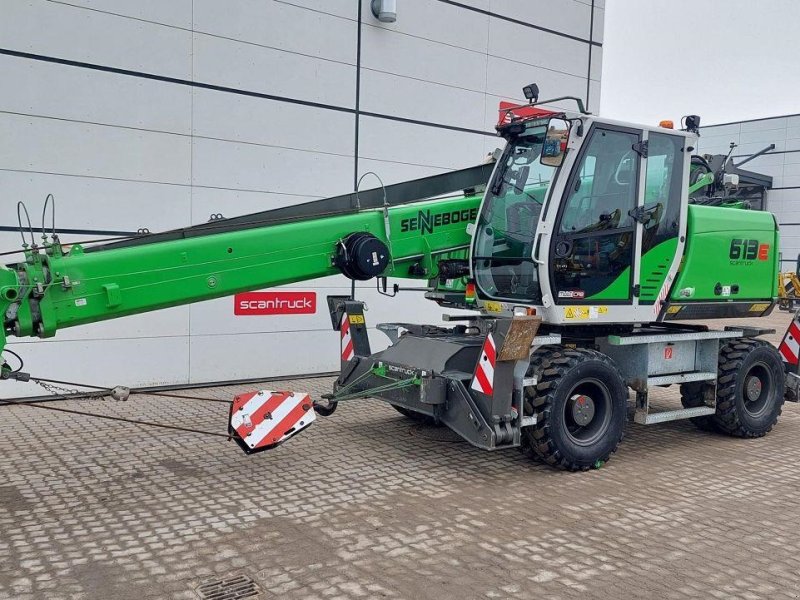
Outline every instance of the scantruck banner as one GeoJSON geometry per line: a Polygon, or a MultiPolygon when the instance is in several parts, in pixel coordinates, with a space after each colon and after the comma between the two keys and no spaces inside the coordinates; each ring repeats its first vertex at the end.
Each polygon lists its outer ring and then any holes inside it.
{"type": "Polygon", "coordinates": [[[316,292],[306,291],[266,291],[262,292],[249,292],[234,295],[234,314],[238,316],[310,314],[316,313],[316,292]]]}

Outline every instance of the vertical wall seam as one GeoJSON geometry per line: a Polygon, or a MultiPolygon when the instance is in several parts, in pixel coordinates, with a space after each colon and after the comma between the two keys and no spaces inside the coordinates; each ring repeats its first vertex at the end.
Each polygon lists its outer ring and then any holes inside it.
{"type": "Polygon", "coordinates": [[[361,51],[362,29],[362,4],[361,0],[356,0],[358,4],[357,45],[356,50],[356,78],[355,101],[355,110],[354,119],[355,123],[354,130],[354,177],[353,190],[357,189],[359,173],[359,164],[360,110],[360,88],[361,66],[361,51]]]}
{"type": "Polygon", "coordinates": [[[590,11],[590,25],[589,40],[587,81],[586,98],[586,104],[587,110],[591,110],[590,105],[590,97],[591,77],[592,65],[593,33],[595,6],[595,0],[592,0],[590,11]]]}

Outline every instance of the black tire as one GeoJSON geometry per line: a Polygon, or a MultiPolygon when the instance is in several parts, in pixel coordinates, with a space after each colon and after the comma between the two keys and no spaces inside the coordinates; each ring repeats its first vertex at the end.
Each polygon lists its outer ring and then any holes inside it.
{"type": "Polygon", "coordinates": [[[722,346],[719,353],[717,391],[717,410],[713,418],[715,426],[722,431],[734,436],[747,438],[762,437],[772,429],[781,413],[784,400],[785,377],[782,359],[776,348],[765,341],[754,339],[737,339],[722,346]]]}
{"type": "MultiPolygon", "coordinates": [[[[683,408],[693,408],[706,406],[705,399],[706,392],[708,385],[701,382],[692,382],[680,385],[681,401],[683,408]]],[[[718,431],[714,421],[713,415],[706,415],[704,416],[693,417],[689,420],[700,430],[710,432],[718,431]]],[[[715,390],[711,389],[709,393],[713,394],[715,390]]]]}
{"type": "Polygon", "coordinates": [[[627,411],[628,389],[617,368],[607,356],[593,350],[552,347],[534,354],[529,373],[537,377],[537,384],[526,389],[526,404],[532,407],[538,423],[523,430],[523,436],[534,455],[553,467],[574,471],[598,467],[605,463],[616,450],[623,437],[627,411]]]}
{"type": "Polygon", "coordinates": [[[425,414],[416,412],[407,408],[395,405],[390,405],[398,412],[407,418],[417,423],[429,425],[436,425],[436,422],[434,418],[425,414]]]}

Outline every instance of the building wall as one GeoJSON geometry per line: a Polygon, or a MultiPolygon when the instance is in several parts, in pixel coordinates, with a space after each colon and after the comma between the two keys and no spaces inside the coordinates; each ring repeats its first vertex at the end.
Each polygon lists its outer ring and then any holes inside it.
{"type": "MultiPolygon", "coordinates": [[[[544,96],[578,95],[592,107],[599,106],[604,0],[398,0],[398,22],[384,25],[373,18],[367,0],[69,0],[6,0],[0,20],[0,71],[4,78],[0,100],[0,162],[0,250],[19,248],[15,202],[24,199],[38,228],[42,202],[49,192],[57,199],[57,225],[65,242],[146,229],[154,231],[206,222],[213,212],[228,217],[352,191],[360,175],[374,170],[386,184],[479,164],[500,142],[493,134],[499,100],[519,100],[522,84],[537,81],[544,96]]],[[[318,292],[318,314],[298,316],[235,317],[229,298],[62,331],[52,340],[23,340],[11,346],[25,358],[30,371],[43,376],[109,384],[149,385],[182,384],[331,371],[338,368],[338,336],[331,330],[323,296],[348,291],[349,282],[340,276],[286,287],[318,292]]],[[[378,296],[368,281],[358,292],[369,304],[371,325],[388,320],[438,321],[441,309],[412,292],[392,301],[378,296]]],[[[12,396],[40,391],[12,384],[12,396]]]]}
{"type": "Polygon", "coordinates": [[[800,114],[710,126],[701,128],[701,137],[698,145],[700,153],[716,154],[729,152],[731,142],[737,144],[733,154],[736,163],[774,143],[775,149],[747,163],[742,168],[765,174],[773,177],[773,187],[767,194],[765,209],[776,215],[781,234],[781,270],[794,271],[800,251],[800,114]]]}

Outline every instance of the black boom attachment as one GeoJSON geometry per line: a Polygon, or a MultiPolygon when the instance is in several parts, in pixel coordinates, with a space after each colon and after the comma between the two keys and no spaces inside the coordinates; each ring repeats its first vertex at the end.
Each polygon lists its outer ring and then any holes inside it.
{"type": "Polygon", "coordinates": [[[349,235],[338,243],[334,260],[334,265],[339,268],[346,277],[353,280],[368,280],[381,274],[389,264],[390,254],[387,245],[372,234],[364,232],[356,232],[349,235]]]}

